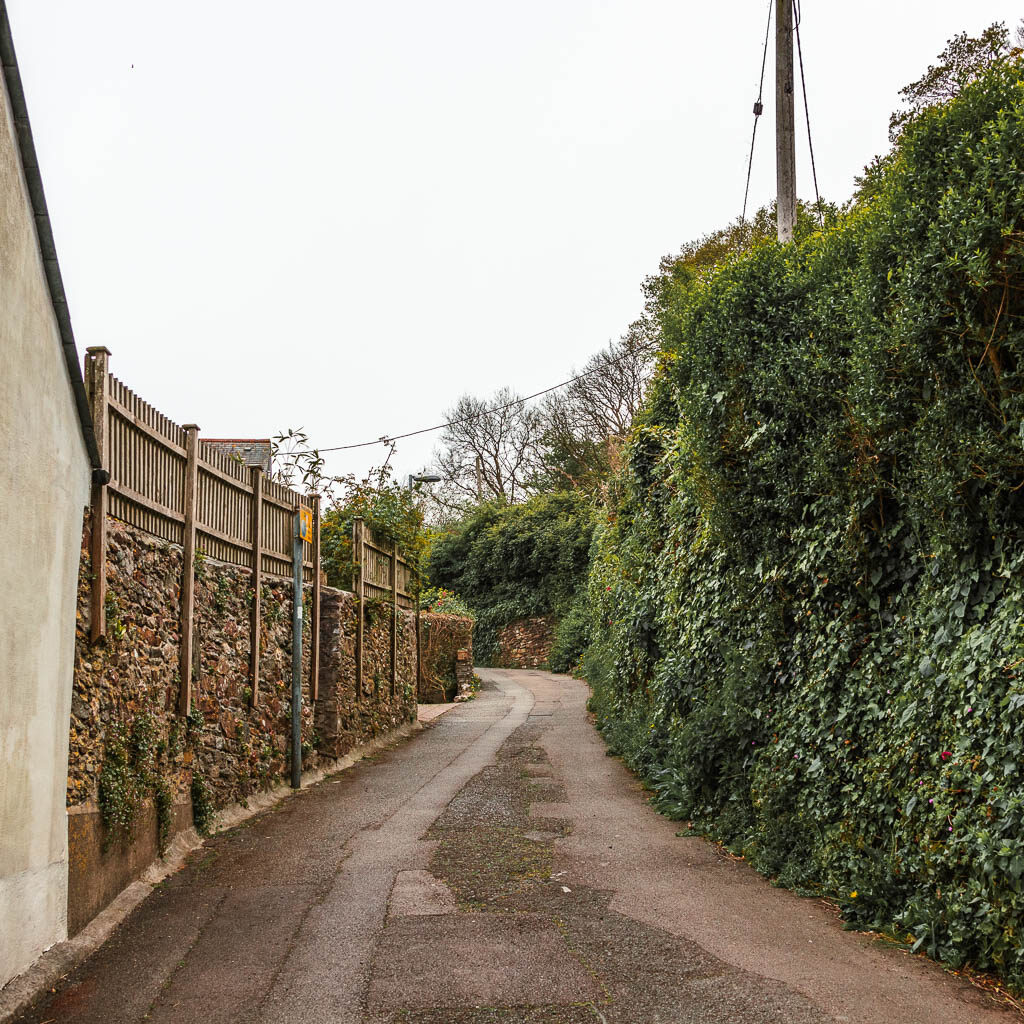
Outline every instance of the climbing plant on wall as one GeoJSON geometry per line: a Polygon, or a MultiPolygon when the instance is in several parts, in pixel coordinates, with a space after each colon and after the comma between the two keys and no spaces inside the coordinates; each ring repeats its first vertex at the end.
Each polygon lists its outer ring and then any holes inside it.
{"type": "Polygon", "coordinates": [[[869,188],[822,230],[804,222],[794,245],[763,240],[708,269],[666,268],[654,286],[662,348],[656,379],[632,435],[607,521],[598,528],[588,593],[593,642],[586,658],[594,708],[609,744],[650,781],[660,808],[720,840],[780,882],[837,898],[847,922],[893,933],[948,963],[997,968],[1016,986],[1024,987],[1024,853],[1024,582],[1024,85],[1019,57],[1011,55],[994,62],[951,100],[919,111],[903,125],[894,154],[871,169],[869,188]]]}

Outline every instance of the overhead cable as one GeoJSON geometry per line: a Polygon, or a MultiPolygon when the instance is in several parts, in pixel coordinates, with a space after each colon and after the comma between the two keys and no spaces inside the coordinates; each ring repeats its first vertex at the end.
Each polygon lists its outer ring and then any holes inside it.
{"type": "MultiPolygon", "coordinates": [[[[604,369],[603,365],[527,396],[513,400],[498,407],[487,409],[472,415],[447,421],[433,426],[397,435],[384,435],[374,440],[352,444],[316,449],[321,453],[355,449],[382,444],[393,445],[396,441],[475,421],[520,405],[589,377],[604,369]]],[[[623,357],[608,359],[613,363],[618,363],[623,357]]]]}
{"type": "Polygon", "coordinates": [[[754,120],[748,165],[748,169],[741,221],[745,222],[747,209],[754,151],[759,117],[763,112],[763,86],[771,24],[771,19],[773,0],[769,0],[766,30],[758,95],[753,108],[754,120]]]}
{"type": "Polygon", "coordinates": [[[809,113],[800,31],[800,25],[802,18],[800,0],[794,0],[795,17],[794,21],[804,106],[813,181],[815,190],[816,203],[820,225],[823,227],[823,216],[816,172],[816,167],[809,113]]]}

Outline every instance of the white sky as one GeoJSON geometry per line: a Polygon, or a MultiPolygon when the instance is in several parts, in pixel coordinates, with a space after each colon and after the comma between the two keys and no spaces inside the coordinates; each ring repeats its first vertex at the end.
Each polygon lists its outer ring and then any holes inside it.
{"type": "MultiPolygon", "coordinates": [[[[117,376],[178,423],[199,422],[204,436],[264,436],[302,425],[323,448],[434,425],[464,391],[483,396],[506,384],[525,395],[563,380],[593,352],[621,333],[642,309],[642,282],[663,255],[737,217],[740,211],[768,5],[750,0],[527,0],[499,5],[485,0],[291,0],[186,0],[160,5],[129,0],[7,0],[78,347],[106,344],[117,376]]],[[[953,33],[1020,18],[1020,4],[1009,0],[863,0],[855,6],[803,0],[802,34],[821,192],[835,202],[849,198],[856,172],[887,145],[887,122],[900,86],[919,76],[953,33]]],[[[770,200],[774,188],[772,59],[770,52],[750,208],[770,200]]],[[[438,435],[401,443],[393,463],[402,473],[425,466],[438,435]]],[[[331,457],[332,472],[363,472],[382,458],[380,447],[331,457]]],[[[812,197],[804,133],[798,129],[802,197],[812,197]]]]}

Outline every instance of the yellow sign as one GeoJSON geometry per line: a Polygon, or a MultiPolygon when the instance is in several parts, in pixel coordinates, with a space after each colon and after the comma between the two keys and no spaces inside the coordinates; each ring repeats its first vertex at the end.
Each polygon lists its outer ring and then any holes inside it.
{"type": "Polygon", "coordinates": [[[313,520],[312,509],[305,507],[299,507],[299,534],[302,541],[312,543],[313,539],[313,520]]]}

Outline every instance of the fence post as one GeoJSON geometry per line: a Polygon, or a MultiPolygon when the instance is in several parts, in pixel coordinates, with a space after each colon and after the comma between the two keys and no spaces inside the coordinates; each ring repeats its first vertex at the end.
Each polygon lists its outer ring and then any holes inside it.
{"type": "Polygon", "coordinates": [[[310,629],[311,628],[310,700],[314,703],[318,697],[318,682],[320,651],[320,614],[321,592],[321,544],[320,540],[321,500],[317,493],[311,496],[313,516],[313,551],[312,556],[314,577],[313,582],[310,629]]]}
{"type": "Polygon", "coordinates": [[[397,593],[398,577],[398,546],[396,540],[392,547],[391,571],[392,608],[391,651],[391,678],[390,695],[393,700],[396,694],[397,666],[398,652],[398,597],[397,593]]]}
{"type": "Polygon", "coordinates": [[[253,492],[252,503],[252,577],[253,596],[251,608],[251,637],[250,650],[251,706],[257,707],[259,700],[262,608],[262,559],[263,537],[262,524],[263,472],[261,466],[252,466],[251,471],[251,480],[253,492]]]}
{"type": "Polygon", "coordinates": [[[361,702],[363,697],[363,659],[364,621],[365,615],[364,604],[365,590],[364,585],[363,562],[365,552],[363,544],[363,521],[361,517],[355,517],[353,521],[353,550],[354,568],[358,575],[356,590],[357,621],[356,626],[356,697],[357,703],[361,702]]]}
{"type": "MultiPolygon", "coordinates": [[[[419,573],[419,564],[418,559],[415,565],[414,599],[415,603],[416,658],[415,691],[415,701],[419,703],[421,688],[421,603],[420,599],[421,585],[421,579],[419,573]]],[[[412,715],[415,722],[415,709],[412,715]]]]}
{"type": "MultiPolygon", "coordinates": [[[[106,599],[107,587],[106,570],[108,491],[106,484],[98,481],[94,476],[91,499],[90,561],[92,569],[92,578],[90,592],[90,638],[93,642],[106,635],[106,599]]],[[[109,386],[108,368],[109,350],[103,346],[87,347],[85,375],[95,436],[103,470],[109,470],[108,404],[109,386]]]]}
{"type": "Polygon", "coordinates": [[[191,705],[193,662],[193,642],[194,578],[196,527],[196,507],[198,476],[198,442],[199,428],[195,423],[182,426],[186,436],[186,455],[184,491],[183,559],[181,585],[181,629],[179,668],[180,684],[178,703],[178,714],[188,715],[191,705]]]}
{"type": "Polygon", "coordinates": [[[291,704],[292,749],[291,754],[291,787],[297,789],[301,787],[302,757],[301,723],[302,713],[302,641],[303,611],[303,543],[301,531],[300,507],[297,503],[293,518],[293,602],[291,667],[292,671],[291,704]]]}

